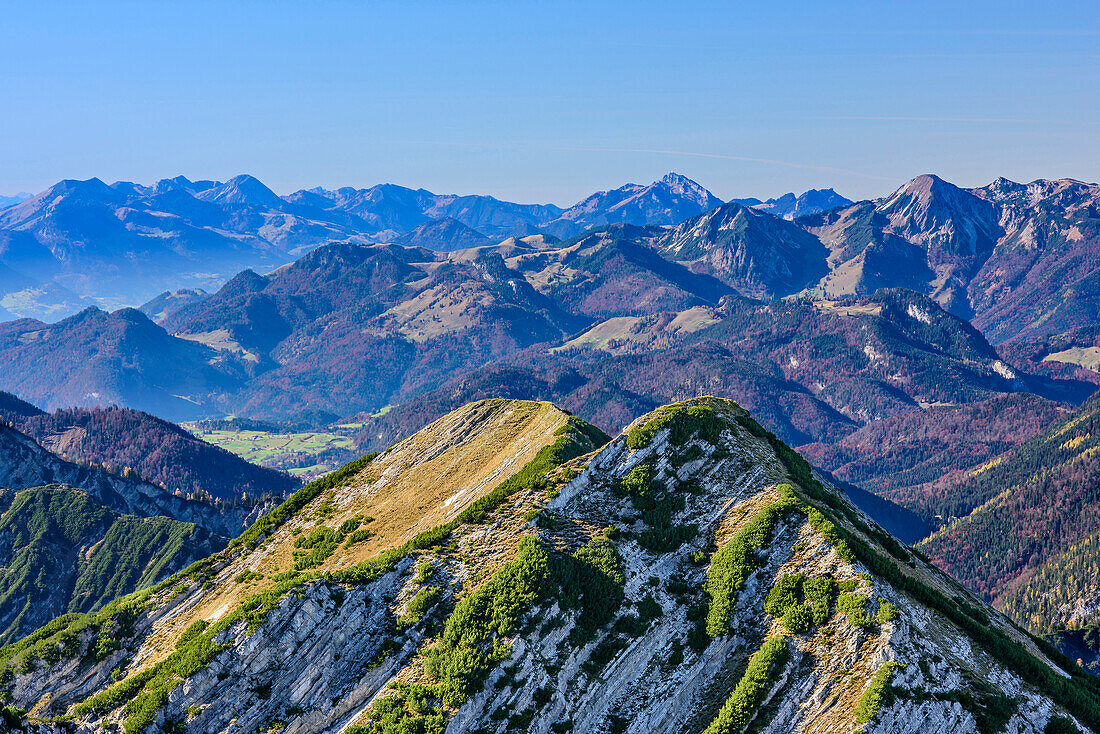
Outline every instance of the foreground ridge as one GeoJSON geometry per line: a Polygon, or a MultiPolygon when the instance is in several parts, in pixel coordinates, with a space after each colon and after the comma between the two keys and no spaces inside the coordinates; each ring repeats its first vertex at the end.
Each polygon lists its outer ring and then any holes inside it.
{"type": "Polygon", "coordinates": [[[1100,728],[1100,686],[1050,647],[1030,637],[873,523],[731,400],[698,398],[662,408],[636,421],[614,440],[547,403],[493,400],[468,404],[376,456],[361,459],[299,491],[229,546],[153,589],[114,603],[95,616],[65,616],[0,653],[6,697],[41,730],[368,732],[723,732],[932,731],[1068,732],[1100,728]]]}

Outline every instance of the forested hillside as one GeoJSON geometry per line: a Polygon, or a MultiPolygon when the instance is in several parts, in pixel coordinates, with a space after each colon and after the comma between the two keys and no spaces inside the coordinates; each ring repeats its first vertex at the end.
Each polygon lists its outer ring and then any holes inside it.
{"type": "Polygon", "coordinates": [[[1038,435],[1072,411],[1071,406],[1023,392],[959,405],[935,405],[870,422],[833,445],[819,443],[800,447],[801,451],[817,466],[829,471],[837,478],[857,485],[912,508],[930,520],[944,511],[940,493],[945,483],[955,483],[1002,454],[1038,435]]]}
{"type": "Polygon", "coordinates": [[[253,504],[271,498],[282,498],[298,487],[300,482],[287,473],[256,466],[223,449],[208,444],[176,425],[139,411],[111,406],[107,408],[71,408],[25,418],[17,424],[22,431],[66,459],[105,466],[115,471],[128,469],[176,494],[192,499],[253,504]]]}
{"type": "MultiPolygon", "coordinates": [[[[510,360],[509,367],[494,366],[454,378],[442,388],[422,395],[393,399],[399,405],[382,416],[360,415],[354,419],[366,423],[360,435],[364,449],[381,447],[425,419],[430,420],[473,399],[494,396],[552,399],[596,424],[614,430],[667,401],[707,392],[734,396],[781,437],[794,445],[838,443],[867,423],[908,414],[939,404],[971,403],[1029,388],[1029,378],[1008,368],[980,333],[924,296],[904,290],[884,290],[867,297],[824,302],[807,298],[789,299],[766,305],[732,296],[706,311],[696,307],[653,322],[613,317],[604,321],[598,339],[579,337],[562,348],[546,351],[530,349],[510,360]],[[660,330],[661,348],[650,349],[651,335],[660,330]]],[[[1020,432],[1035,421],[1024,411],[1005,411],[1004,421],[1021,420],[1020,432]]]]}
{"type": "MultiPolygon", "coordinates": [[[[1100,529],[1100,394],[1096,394],[1079,409],[1037,437],[940,488],[924,500],[926,511],[957,519],[922,543],[921,548],[940,566],[989,599],[999,600],[1016,586],[1075,546],[1100,529]]],[[[1019,599],[1014,604],[1022,619],[1028,620],[1032,614],[1019,599]]]]}
{"type": "Polygon", "coordinates": [[[140,517],[113,512],[84,490],[64,485],[50,485],[20,490],[0,490],[3,513],[0,517],[0,565],[5,570],[0,577],[0,640],[9,644],[58,616],[70,612],[93,612],[122,595],[149,587],[178,570],[224,546],[225,540],[192,525],[163,517],[140,517]]]}

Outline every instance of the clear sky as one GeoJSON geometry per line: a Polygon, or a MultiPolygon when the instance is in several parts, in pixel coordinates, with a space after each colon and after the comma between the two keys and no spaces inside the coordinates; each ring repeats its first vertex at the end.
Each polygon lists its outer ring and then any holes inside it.
{"type": "Polygon", "coordinates": [[[35,192],[64,177],[147,182],[175,175],[220,179],[251,172],[280,193],[317,185],[360,187],[386,181],[443,192],[486,193],[513,200],[569,204],[594,190],[653,180],[669,170],[683,172],[726,199],[830,186],[853,198],[881,195],[919,173],[933,172],[962,185],[981,185],[1000,175],[1024,181],[1045,176],[1100,180],[1100,6],[1091,2],[622,2],[270,2],[4,2],[0,3],[0,90],[0,193],[35,192]]]}

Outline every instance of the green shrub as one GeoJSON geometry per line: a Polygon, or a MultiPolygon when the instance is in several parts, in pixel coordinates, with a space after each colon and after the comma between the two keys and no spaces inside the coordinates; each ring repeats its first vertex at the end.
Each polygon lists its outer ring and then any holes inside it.
{"type": "Polygon", "coordinates": [[[246,569],[237,574],[234,578],[234,581],[239,584],[246,583],[256,580],[260,580],[264,578],[264,574],[259,572],[255,572],[246,569]]]}
{"type": "Polygon", "coordinates": [[[785,628],[793,634],[802,634],[806,632],[810,629],[813,622],[813,615],[810,608],[804,604],[798,603],[787,608],[783,613],[781,617],[781,621],[785,628]]]}
{"type": "Polygon", "coordinates": [[[759,650],[752,656],[743,675],[721,708],[717,716],[705,730],[703,734],[731,734],[743,730],[753,718],[765,695],[777,679],[789,656],[788,643],[784,636],[776,636],[766,640],[759,650]]]}
{"type": "Polygon", "coordinates": [[[887,601],[881,601],[875,620],[880,624],[894,621],[899,618],[900,614],[897,608],[891,603],[887,601]]]}
{"type": "MultiPolygon", "coordinates": [[[[1050,645],[1035,641],[1043,651],[1062,671],[1057,672],[999,629],[982,620],[985,615],[968,604],[954,602],[941,592],[902,570],[897,564],[839,524],[834,524],[834,533],[845,542],[848,552],[870,569],[873,574],[951,620],[984,650],[1022,678],[1030,682],[1093,729],[1100,728],[1100,683],[1089,673],[1080,669],[1050,645]]],[[[908,562],[907,552],[894,541],[868,526],[850,506],[816,479],[808,462],[746,415],[736,419],[751,432],[769,441],[791,477],[813,501],[818,502],[868,536],[883,543],[890,555],[908,562]]]]}
{"type": "Polygon", "coordinates": [[[673,644],[670,655],[665,664],[666,669],[673,669],[680,666],[684,660],[683,644],[677,641],[673,644]]]}
{"type": "Polygon", "coordinates": [[[426,587],[419,590],[407,603],[407,614],[397,620],[397,630],[401,631],[413,626],[421,620],[426,612],[430,610],[438,602],[443,590],[439,587],[426,587]]]}
{"type": "Polygon", "coordinates": [[[334,505],[335,495],[334,491],[330,490],[325,493],[323,500],[318,504],[317,511],[322,518],[327,519],[334,513],[334,505]]]}
{"type": "Polygon", "coordinates": [[[417,567],[417,571],[414,580],[415,583],[422,584],[431,579],[435,572],[435,565],[431,560],[425,559],[420,562],[417,567]]]}
{"type": "Polygon", "coordinates": [[[176,642],[176,649],[183,649],[206,630],[209,624],[206,620],[198,620],[187,627],[176,642]]]}
{"type": "Polygon", "coordinates": [[[347,537],[345,543],[345,547],[349,547],[365,541],[376,535],[373,531],[363,528],[352,531],[347,537]]]}
{"type": "Polygon", "coordinates": [[[787,609],[800,603],[802,596],[802,587],[806,578],[805,574],[796,573],[794,574],[784,574],[771,588],[765,598],[764,611],[776,617],[781,617],[787,609]]]}
{"type": "Polygon", "coordinates": [[[489,671],[511,652],[502,638],[514,632],[522,616],[545,593],[550,574],[550,558],[536,538],[528,536],[521,540],[517,556],[499,568],[489,579],[459,602],[445,625],[441,641],[427,651],[425,663],[428,674],[438,682],[439,696],[446,706],[458,706],[480,687],[489,671]]]}
{"type": "Polygon", "coordinates": [[[8,730],[20,730],[24,729],[25,717],[26,712],[21,709],[11,706],[0,706],[0,723],[4,724],[8,730]]]}
{"type": "Polygon", "coordinates": [[[608,635],[593,649],[587,660],[581,664],[581,669],[591,678],[596,678],[609,663],[623,650],[627,647],[627,642],[617,637],[608,635]]]}
{"type": "Polygon", "coordinates": [[[1080,730],[1070,719],[1060,716],[1054,716],[1048,720],[1044,730],[1044,734],[1081,734],[1080,730]]]}
{"type": "Polygon", "coordinates": [[[554,578],[559,588],[558,595],[563,609],[581,608],[576,624],[582,631],[591,632],[608,623],[618,611],[622,603],[625,578],[620,557],[613,543],[605,536],[596,536],[570,556],[556,556],[553,562],[554,578]]]}
{"type": "Polygon", "coordinates": [[[645,530],[637,535],[637,540],[640,547],[653,554],[662,554],[674,551],[697,536],[699,530],[695,524],[677,524],[664,527],[656,527],[645,530]]]}
{"type": "Polygon", "coordinates": [[[712,407],[703,405],[686,406],[682,405],[673,405],[660,409],[655,417],[646,423],[632,428],[627,437],[627,446],[634,450],[648,446],[657,433],[667,428],[669,432],[669,442],[675,446],[681,446],[696,436],[711,444],[717,443],[722,431],[726,426],[726,422],[712,407]]]}
{"type": "Polygon", "coordinates": [[[858,703],[855,713],[857,723],[863,724],[871,722],[880,712],[883,707],[889,705],[894,698],[888,686],[889,680],[893,672],[897,667],[897,663],[892,661],[883,664],[873,676],[858,703]]]}
{"type": "Polygon", "coordinates": [[[631,499],[634,507],[639,510],[652,509],[655,505],[655,496],[661,487],[656,479],[656,470],[653,463],[648,462],[635,465],[619,482],[617,486],[618,491],[631,499]]]}
{"type": "Polygon", "coordinates": [[[336,549],[343,539],[339,532],[322,525],[316,528],[308,535],[302,536],[296,539],[294,546],[305,552],[294,552],[295,560],[294,567],[295,571],[301,571],[321,565],[336,549]]]}
{"type": "Polygon", "coordinates": [[[521,539],[518,556],[497,570],[490,579],[460,601],[456,606],[444,629],[443,640],[452,647],[479,645],[493,635],[504,636],[512,632],[521,615],[540,595],[549,576],[549,558],[537,540],[531,536],[521,539]]]}
{"type": "Polygon", "coordinates": [[[810,577],[803,582],[802,589],[805,600],[810,604],[813,617],[813,624],[818,627],[827,623],[831,616],[831,608],[837,596],[837,584],[831,577],[810,577]]]}
{"type": "Polygon", "coordinates": [[[355,725],[346,730],[346,734],[444,734],[446,719],[442,708],[435,704],[436,692],[430,687],[414,684],[400,684],[395,687],[394,695],[389,695],[378,698],[366,712],[367,723],[360,725],[355,725]]]}
{"type": "Polygon", "coordinates": [[[758,564],[756,551],[770,541],[775,526],[780,519],[794,508],[785,498],[764,507],[712,557],[704,588],[710,598],[710,605],[706,623],[706,633],[712,637],[719,637],[728,633],[736,602],[736,595],[758,564]]]}
{"type": "Polygon", "coordinates": [[[868,597],[858,594],[845,592],[840,594],[837,603],[837,609],[846,615],[850,624],[857,628],[867,628],[873,626],[874,621],[866,615],[866,607],[869,601],[868,597]]]}
{"type": "Polygon", "coordinates": [[[669,462],[674,468],[678,469],[684,465],[702,458],[705,454],[704,450],[699,445],[691,445],[685,449],[674,454],[670,457],[669,462]]]}
{"type": "Polygon", "coordinates": [[[654,598],[651,594],[647,594],[638,604],[638,614],[640,619],[647,622],[660,618],[663,613],[662,607],[654,598]]]}
{"type": "Polygon", "coordinates": [[[340,525],[337,532],[342,536],[347,536],[356,530],[362,523],[362,516],[358,515],[347,519],[340,525]]]}
{"type": "Polygon", "coordinates": [[[685,500],[682,494],[676,494],[657,479],[655,466],[648,462],[634,466],[616,486],[618,492],[630,498],[634,507],[641,511],[641,519],[649,527],[637,536],[638,544],[650,553],[659,554],[672,552],[697,535],[697,527],[692,524],[673,524],[673,516],[685,508],[685,500]]]}
{"type": "Polygon", "coordinates": [[[413,598],[409,600],[407,606],[409,613],[418,619],[422,617],[425,613],[435,605],[442,593],[441,587],[426,587],[419,590],[413,598]]]}

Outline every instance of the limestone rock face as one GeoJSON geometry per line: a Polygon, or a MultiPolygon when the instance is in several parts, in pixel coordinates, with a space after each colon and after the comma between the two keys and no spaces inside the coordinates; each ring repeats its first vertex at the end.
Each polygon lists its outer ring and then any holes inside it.
{"type": "Polygon", "coordinates": [[[660,409],[604,445],[598,432],[547,404],[499,401],[471,404],[291,503],[225,552],[148,594],[114,649],[96,659],[87,652],[102,633],[89,623],[60,657],[4,650],[10,699],[39,718],[68,712],[70,723],[37,724],[42,732],[62,731],[323,732],[497,732],[767,732],[1044,732],[1052,718],[1084,731],[1095,731],[1092,683],[881,530],[729,400],[698,399],[660,409]]]}

